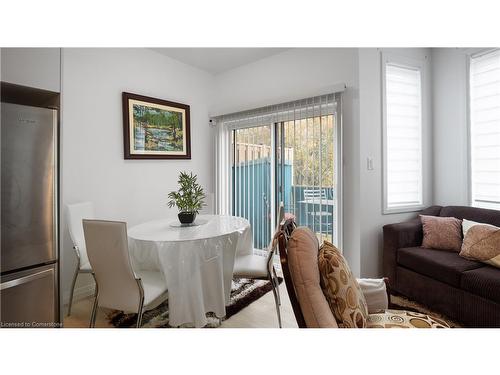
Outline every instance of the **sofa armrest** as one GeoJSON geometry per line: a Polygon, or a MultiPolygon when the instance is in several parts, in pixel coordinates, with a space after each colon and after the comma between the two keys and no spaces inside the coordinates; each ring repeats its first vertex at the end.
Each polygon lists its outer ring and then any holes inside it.
{"type": "Polygon", "coordinates": [[[391,283],[392,287],[397,289],[396,267],[397,263],[397,249],[405,247],[421,246],[423,234],[422,227],[420,219],[415,219],[410,221],[394,224],[385,225],[383,228],[383,268],[384,276],[388,277],[391,283]]]}
{"type": "Polygon", "coordinates": [[[388,294],[387,292],[385,279],[368,279],[357,279],[358,283],[360,286],[367,303],[369,313],[375,313],[381,310],[386,310],[389,305],[388,294]]]}

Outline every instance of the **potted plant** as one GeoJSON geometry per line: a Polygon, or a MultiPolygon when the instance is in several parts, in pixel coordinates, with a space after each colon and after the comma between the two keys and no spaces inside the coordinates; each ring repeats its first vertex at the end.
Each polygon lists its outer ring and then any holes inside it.
{"type": "Polygon", "coordinates": [[[197,183],[197,175],[192,175],[194,173],[180,172],[178,182],[180,187],[178,191],[173,191],[168,194],[169,201],[167,206],[172,207],[176,206],[179,210],[178,219],[183,224],[190,224],[194,222],[197,214],[204,204],[205,195],[202,186],[197,183]]]}

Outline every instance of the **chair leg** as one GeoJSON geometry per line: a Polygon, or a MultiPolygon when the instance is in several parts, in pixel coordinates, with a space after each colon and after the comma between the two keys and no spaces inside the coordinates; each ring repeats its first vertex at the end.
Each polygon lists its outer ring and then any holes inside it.
{"type": "Polygon", "coordinates": [[[137,319],[136,328],[140,328],[142,323],[143,313],[143,301],[142,301],[139,308],[137,319]]]}
{"type": "Polygon", "coordinates": [[[98,305],[98,294],[96,293],[95,295],[93,307],[91,315],[90,323],[89,328],[94,328],[95,326],[96,317],[97,313],[98,305]]]}
{"type": "Polygon", "coordinates": [[[268,276],[269,277],[269,281],[271,282],[273,294],[274,296],[277,314],[278,320],[279,328],[282,328],[282,324],[281,320],[280,309],[279,299],[277,289],[272,276],[270,272],[268,276]]]}
{"type": "Polygon", "coordinates": [[[144,304],[144,300],[145,296],[142,281],[139,277],[136,280],[138,287],[140,296],[139,303],[138,315],[137,316],[136,328],[140,328],[142,323],[144,304]]]}
{"type": "Polygon", "coordinates": [[[280,291],[279,290],[279,280],[277,275],[276,270],[273,265],[273,273],[275,286],[277,291],[278,303],[281,307],[280,291]]]}
{"type": "Polygon", "coordinates": [[[70,296],[68,306],[67,316],[70,316],[71,312],[73,299],[74,291],[77,279],[79,272],[79,268],[77,265],[77,269],[76,267],[70,291],[70,296]]]}
{"type": "Polygon", "coordinates": [[[92,328],[94,328],[97,314],[98,304],[99,291],[97,281],[93,272],[92,275],[92,276],[95,282],[94,302],[91,315],[89,327],[92,328]]]}

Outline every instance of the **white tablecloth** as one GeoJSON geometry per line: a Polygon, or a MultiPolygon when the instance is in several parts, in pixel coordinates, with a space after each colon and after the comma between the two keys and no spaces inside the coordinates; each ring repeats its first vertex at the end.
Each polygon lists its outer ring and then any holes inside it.
{"type": "Polygon", "coordinates": [[[176,226],[179,221],[171,219],[152,221],[132,227],[128,230],[130,255],[134,269],[143,270],[161,270],[164,274],[167,285],[169,298],[169,322],[173,327],[186,323],[191,323],[198,327],[206,326],[206,312],[213,312],[219,317],[225,316],[225,307],[229,302],[235,255],[251,254],[253,250],[251,226],[247,220],[239,217],[211,215],[198,215],[195,222],[199,226],[182,227],[176,226]]]}

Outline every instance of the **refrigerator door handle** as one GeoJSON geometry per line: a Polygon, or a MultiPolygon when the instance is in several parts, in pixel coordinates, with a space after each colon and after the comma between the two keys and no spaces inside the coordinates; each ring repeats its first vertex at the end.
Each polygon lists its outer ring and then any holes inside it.
{"type": "Polygon", "coordinates": [[[0,284],[0,290],[4,290],[10,288],[20,285],[42,278],[51,273],[53,273],[53,269],[47,269],[42,271],[41,271],[31,275],[25,276],[20,278],[5,282],[0,284]]]}

